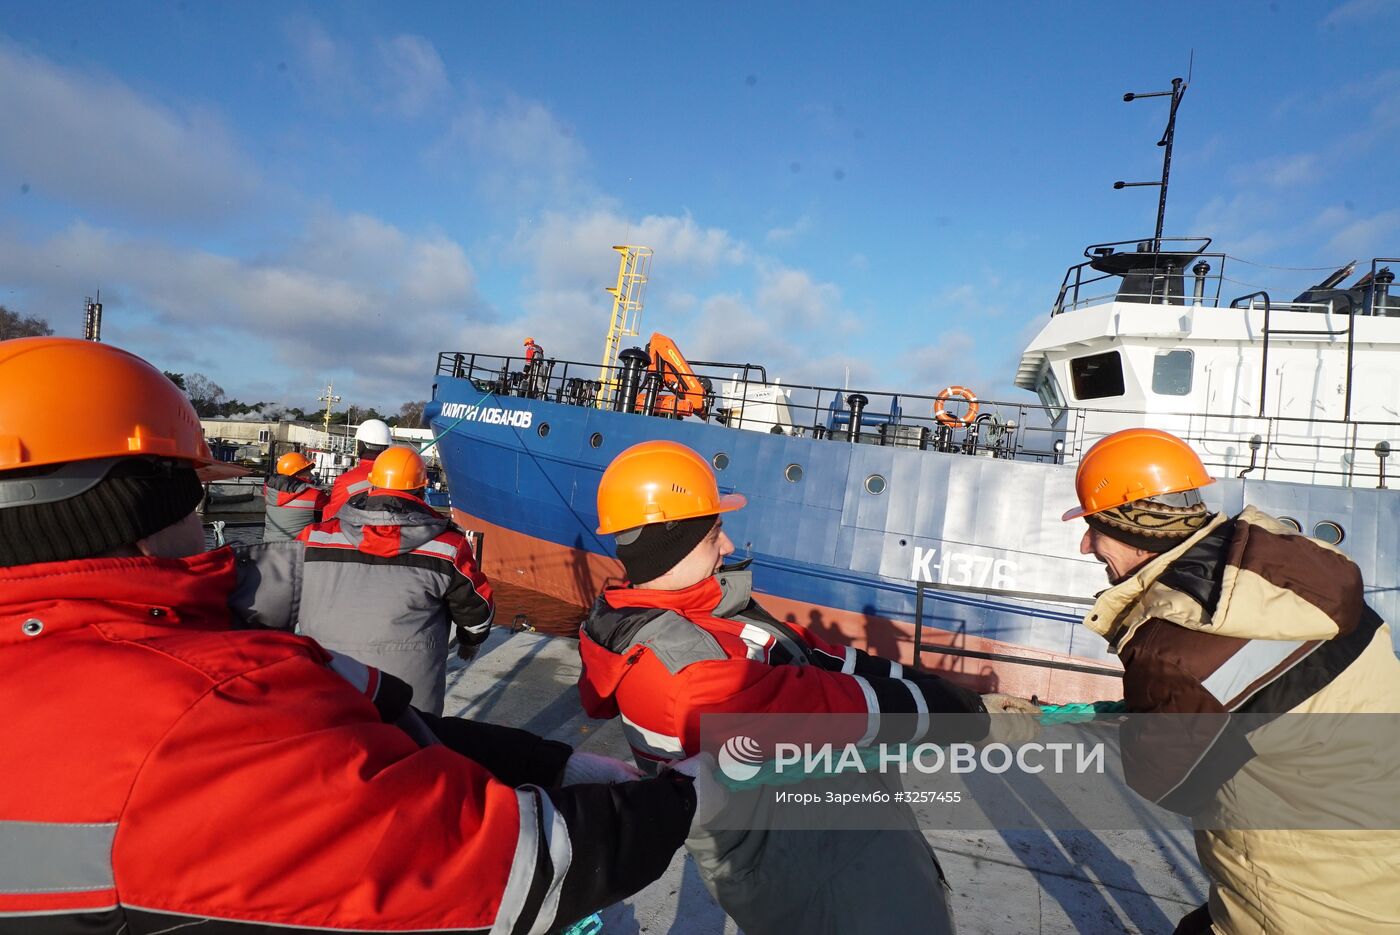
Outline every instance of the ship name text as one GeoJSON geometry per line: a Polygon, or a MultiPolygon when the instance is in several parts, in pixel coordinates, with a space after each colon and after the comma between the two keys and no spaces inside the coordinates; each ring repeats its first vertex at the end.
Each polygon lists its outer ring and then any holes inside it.
{"type": "Polygon", "coordinates": [[[509,409],[497,407],[482,407],[476,404],[458,403],[448,403],[443,405],[441,413],[442,418],[460,421],[474,421],[489,424],[507,425],[519,429],[531,428],[533,412],[525,409],[509,409]]]}

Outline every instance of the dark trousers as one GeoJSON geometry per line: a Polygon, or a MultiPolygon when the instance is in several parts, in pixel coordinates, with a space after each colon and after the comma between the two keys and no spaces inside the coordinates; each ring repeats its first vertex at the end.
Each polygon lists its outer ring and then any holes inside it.
{"type": "Polygon", "coordinates": [[[1182,918],[1174,930],[1173,935],[1210,935],[1212,928],[1212,922],[1208,902],[1194,910],[1182,918]]]}

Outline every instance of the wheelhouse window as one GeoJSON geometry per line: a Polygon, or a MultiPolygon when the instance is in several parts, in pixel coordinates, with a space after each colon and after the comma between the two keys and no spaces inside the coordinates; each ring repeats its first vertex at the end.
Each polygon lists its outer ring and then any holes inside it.
{"type": "Polygon", "coordinates": [[[1036,391],[1041,403],[1045,407],[1052,422],[1057,422],[1065,411],[1065,404],[1056,380],[1048,366],[1042,370],[1041,378],[1036,385],[1036,391]]]}
{"type": "Polygon", "coordinates": [[[1194,365],[1194,352],[1190,350],[1175,350],[1159,354],[1154,357],[1152,381],[1152,390],[1155,394],[1171,396],[1185,396],[1191,393],[1194,365]]]}
{"type": "Polygon", "coordinates": [[[1080,400],[1087,400],[1123,396],[1125,391],[1121,357],[1117,350],[1073,359],[1069,363],[1074,396],[1080,400]]]}

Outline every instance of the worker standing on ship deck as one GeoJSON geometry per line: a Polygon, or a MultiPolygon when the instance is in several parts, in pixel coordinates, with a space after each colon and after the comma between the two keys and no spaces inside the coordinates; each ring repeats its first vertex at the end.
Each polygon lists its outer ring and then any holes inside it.
{"type": "MultiPolygon", "coordinates": [[[[266,581],[228,547],[207,553],[196,508],[202,493],[198,472],[214,464],[190,401],[155,367],[110,345],[59,337],[0,341],[0,666],[6,742],[0,748],[0,933],[204,931],[550,933],[643,888],[662,874],[692,823],[697,787],[679,772],[637,781],[634,767],[513,729],[421,714],[409,707],[403,683],[284,631],[243,628],[236,597],[266,581]]],[[[291,542],[257,548],[291,558],[302,552],[291,542]]]]}
{"type": "MultiPolygon", "coordinates": [[[[603,474],[598,491],[599,534],[613,534],[630,585],[606,589],[596,602],[580,633],[580,692],[586,712],[597,719],[619,716],[639,767],[648,773],[700,751],[699,718],[703,713],[860,714],[863,725],[889,714],[923,715],[924,730],[934,729],[940,714],[974,715],[976,741],[988,734],[987,710],[1035,712],[1031,702],[1002,696],[980,696],[938,677],[906,671],[899,663],[873,657],[854,648],[831,646],[800,625],[778,622],[753,599],[748,564],[724,565],[733,548],[720,517],[746,504],[741,494],[720,495],[710,465],[692,449],[670,441],[651,441],[620,452],[603,474]]],[[[687,844],[709,889],[746,935],[791,935],[796,932],[954,932],[949,890],[935,855],[910,818],[909,830],[793,832],[756,829],[694,832],[687,844]]]]}
{"type": "Polygon", "coordinates": [[[524,342],[525,365],[524,370],[524,394],[531,398],[536,398],[544,394],[546,390],[544,368],[544,352],[542,346],[537,343],[533,337],[527,337],[524,342]]]}
{"type": "Polygon", "coordinates": [[[298,538],[307,545],[301,593],[301,631],[323,645],[394,675],[412,686],[414,706],[431,714],[443,713],[449,631],[455,624],[460,657],[470,660],[488,636],[495,610],[489,582],[477,565],[464,533],[422,500],[428,478],[423,458],[411,448],[398,446],[378,454],[368,478],[370,489],[352,496],[336,517],[306,528],[298,538]]]}
{"type": "Polygon", "coordinates": [[[358,461],[355,467],[341,474],[333,483],[329,501],[323,512],[323,519],[332,519],[348,499],[370,487],[369,474],[378,455],[393,444],[392,432],[386,422],[378,419],[370,419],[360,424],[356,429],[355,442],[358,461]]]}
{"type": "Polygon", "coordinates": [[[329,501],[327,494],[312,484],[311,476],[316,464],[299,452],[288,452],[278,459],[275,472],[264,485],[265,507],[264,542],[292,540],[306,527],[321,521],[323,513],[329,501]]]}
{"type": "MultiPolygon", "coordinates": [[[[1214,481],[1189,444],[1164,431],[1135,427],[1106,436],[1086,452],[1075,475],[1079,504],[1062,517],[1087,521],[1080,551],[1104,562],[1110,583],[1084,620],[1123,660],[1125,700],[1129,714],[1177,715],[1140,719],[1122,731],[1124,776],[1140,795],[1194,820],[1197,854],[1211,882],[1209,902],[1180,921],[1179,935],[1317,932],[1400,932],[1400,830],[1366,830],[1316,819],[1367,814],[1370,808],[1400,801],[1400,745],[1393,743],[1395,718],[1358,718],[1358,714],[1400,714],[1400,671],[1387,624],[1366,604],[1360,570],[1339,549],[1304,535],[1249,505],[1235,517],[1209,512],[1198,489],[1214,481]]],[[[1364,828],[1395,828],[1383,819],[1364,828]]]]}

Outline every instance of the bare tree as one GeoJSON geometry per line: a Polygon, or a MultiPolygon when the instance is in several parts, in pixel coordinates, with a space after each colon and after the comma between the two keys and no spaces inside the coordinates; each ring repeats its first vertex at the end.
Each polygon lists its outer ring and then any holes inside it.
{"type": "Polygon", "coordinates": [[[416,428],[422,426],[423,414],[426,404],[425,400],[404,402],[400,407],[398,414],[398,424],[406,428],[416,428]]]}
{"type": "Polygon", "coordinates": [[[220,407],[225,402],[225,390],[205,375],[198,373],[185,375],[185,390],[198,414],[205,417],[220,415],[220,407]]]}
{"type": "Polygon", "coordinates": [[[0,304],[0,340],[36,336],[49,336],[53,334],[53,330],[46,320],[35,317],[23,317],[0,304]]]}

